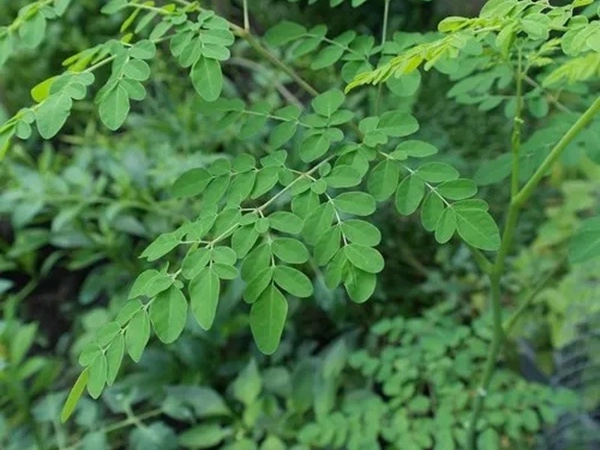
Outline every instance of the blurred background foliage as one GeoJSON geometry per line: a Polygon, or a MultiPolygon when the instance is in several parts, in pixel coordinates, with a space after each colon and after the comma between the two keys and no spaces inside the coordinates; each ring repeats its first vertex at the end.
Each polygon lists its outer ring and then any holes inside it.
{"type": "MultiPolygon", "coordinates": [[[[58,412],[75,375],[77,351],[118,311],[135,276],[147,267],[137,256],[158,234],[171,230],[199,211],[197,203],[171,199],[170,184],[187,168],[204,165],[220,154],[261,153],[268,130],[240,143],[233,128],[220,129],[197,95],[191,95],[190,82],[165,58],[155,60],[147,101],[137,104],[123,131],[112,135],[100,126],[89,102],[78,102],[64,132],[49,143],[36,138],[15,145],[0,165],[0,291],[0,448],[10,450],[223,448],[228,450],[329,449],[453,449],[472,395],[472,378],[481,372],[489,333],[484,315],[486,286],[463,244],[455,242],[439,247],[413,218],[401,219],[383,206],[375,219],[384,236],[380,247],[388,263],[373,301],[357,306],[325,288],[322,274],[315,272],[316,296],[293,304],[281,349],[268,359],[257,352],[250,336],[239,286],[232,282],[219,309],[217,324],[207,333],[190,323],[184,336],[171,346],[152,345],[139,364],[122,366],[120,380],[97,402],[83,400],[72,423],[60,424],[58,412]]],[[[530,308],[513,327],[482,425],[480,448],[533,448],[542,435],[545,449],[566,438],[550,426],[573,409],[589,418],[583,434],[597,433],[600,396],[597,379],[599,360],[600,264],[568,265],[565,241],[582,219],[600,212],[600,154],[580,151],[600,143],[600,131],[593,127],[575,143],[524,216],[506,287],[505,306],[513,309],[545,280],[530,308]]],[[[421,125],[418,138],[433,143],[462,173],[478,177],[494,215],[501,218],[507,194],[503,181],[511,112],[509,89],[490,102],[490,86],[465,77],[463,84],[438,73],[424,73],[420,87],[407,97],[384,96],[383,102],[398,102],[417,117],[421,125]]],[[[118,35],[119,17],[99,16],[100,0],[73,1],[63,20],[51,21],[40,49],[19,52],[0,69],[0,120],[30,103],[30,88],[61,70],[62,59],[118,35]]],[[[326,23],[333,36],[350,29],[380,36],[383,1],[368,0],[357,9],[347,0],[332,11],[328,1],[251,1],[252,25],[259,35],[285,17],[308,26],[326,23]]],[[[277,106],[288,98],[306,104],[304,94],[281,82],[281,74],[259,60],[240,42],[226,68],[229,91],[250,101],[265,100],[277,106]]],[[[417,39],[413,33],[429,33],[446,14],[475,15],[482,2],[398,0],[391,3],[390,26],[398,43],[417,39]]],[[[594,87],[575,86],[561,96],[559,108],[544,92],[527,103],[530,159],[540,147],[556,141],[556,125],[594,87]]],[[[235,22],[241,22],[240,1],[214,0],[212,7],[235,22]]],[[[26,0],[0,1],[0,25],[7,25],[26,0]]],[[[305,73],[313,84],[326,86],[339,77],[335,69],[305,73]]],[[[357,108],[370,108],[373,92],[363,91],[350,98],[357,108]]]]}

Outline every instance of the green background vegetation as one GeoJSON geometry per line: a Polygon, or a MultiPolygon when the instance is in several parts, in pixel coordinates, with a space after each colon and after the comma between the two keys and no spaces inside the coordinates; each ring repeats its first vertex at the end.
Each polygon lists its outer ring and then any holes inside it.
{"type": "MultiPolygon", "coordinates": [[[[80,371],[80,355],[96,338],[96,332],[118,317],[140,272],[159,269],[149,243],[204,213],[204,199],[186,195],[181,177],[188,169],[214,167],[225,157],[243,165],[246,154],[260,159],[290,138],[279,122],[254,119],[288,105],[316,111],[338,103],[337,94],[319,98],[254,49],[250,40],[235,39],[223,64],[223,97],[240,99],[257,114],[242,116],[208,101],[215,93],[175,62],[167,43],[158,44],[156,58],[146,58],[153,74],[145,83],[146,99],[133,102],[124,125],[102,113],[89,97],[76,102],[60,134],[51,120],[32,134],[25,121],[19,122],[16,138],[0,163],[0,449],[154,449],[197,448],[237,450],[380,449],[463,449],[472,405],[493,334],[487,299],[489,283],[464,242],[455,238],[440,246],[440,237],[424,230],[419,214],[407,215],[419,206],[382,202],[370,220],[377,230],[357,221],[371,209],[352,198],[346,212],[358,215],[353,223],[356,242],[381,252],[386,269],[364,267],[379,274],[369,302],[358,305],[347,298],[362,298],[363,287],[329,289],[325,270],[291,244],[276,255],[288,264],[302,263],[310,285],[289,270],[287,318],[278,349],[269,357],[259,351],[251,333],[243,280],[236,278],[221,286],[217,316],[197,318],[213,325],[205,332],[191,315],[172,339],[172,330],[151,339],[137,364],[125,357],[115,382],[95,401],[84,395],[69,422],[60,422],[61,407],[80,371]]],[[[569,260],[572,235],[583,226],[597,238],[574,243],[596,251],[600,202],[600,123],[597,118],[574,140],[524,208],[502,282],[501,304],[509,316],[525,302],[529,305],[510,326],[477,428],[477,449],[577,448],[573,438],[597,439],[599,423],[580,430],[574,421],[557,433],[556,423],[578,414],[597,419],[600,402],[598,335],[600,320],[600,259],[569,260]]],[[[503,219],[510,196],[510,145],[517,102],[513,74],[487,54],[461,55],[461,70],[448,75],[432,70],[339,96],[359,120],[372,115],[389,118],[387,131],[360,129],[377,147],[404,136],[409,113],[419,122],[409,138],[436,146],[435,161],[448,164],[473,181],[497,222],[503,219]]],[[[297,56],[290,47],[291,20],[309,29],[326,23],[328,40],[349,32],[373,36],[374,49],[386,33],[385,58],[389,59],[411,45],[435,41],[437,22],[449,15],[476,16],[481,2],[466,2],[460,7],[416,0],[315,1],[251,0],[249,24],[262,45],[295,68],[309,88],[344,90],[359,67],[321,51],[297,56]]],[[[31,87],[63,71],[62,62],[72,55],[122,35],[118,30],[131,11],[100,15],[104,1],[73,0],[62,17],[31,25],[13,54],[0,44],[0,124],[32,103],[31,87]]],[[[535,80],[547,74],[542,63],[525,83],[521,153],[521,182],[527,182],[553,146],[597,96],[599,74],[550,90],[535,80]]],[[[242,1],[201,2],[240,27],[244,22],[242,1]]],[[[29,1],[0,1],[0,26],[8,26],[29,1]]],[[[578,13],[598,23],[598,2],[591,2],[578,13]]],[[[467,243],[484,250],[495,250],[492,237],[481,242],[461,235],[467,243]]],[[[311,155],[289,152],[289,167],[311,159],[311,155]]],[[[261,350],[271,354],[273,338],[256,339],[261,350]]],[[[97,79],[110,79],[110,64],[95,72],[97,79]]],[[[295,230],[296,224],[281,217],[281,231],[295,230]]],[[[427,147],[409,149],[427,158],[427,147]]],[[[332,181],[346,188],[346,174],[332,181]]],[[[184,253],[170,257],[181,262],[184,253]]],[[[285,210],[283,200],[274,206],[285,210]]]]}

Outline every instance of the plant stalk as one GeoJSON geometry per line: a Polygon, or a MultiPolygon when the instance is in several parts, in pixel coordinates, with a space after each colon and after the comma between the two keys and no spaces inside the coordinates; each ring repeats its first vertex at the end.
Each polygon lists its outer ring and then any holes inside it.
{"type": "MultiPolygon", "coordinates": [[[[504,271],[506,258],[511,246],[521,207],[529,198],[547,172],[563,153],[566,148],[573,140],[592,120],[595,114],[600,111],[600,96],[579,118],[554,147],[535,173],[522,189],[512,196],[499,250],[492,269],[489,275],[490,283],[490,299],[492,308],[493,324],[493,336],[487,358],[483,375],[474,400],[471,419],[468,424],[468,430],[466,448],[472,450],[476,450],[476,427],[481,414],[504,336],[504,330],[502,322],[501,292],[500,283],[504,271]]],[[[518,153],[513,152],[513,173],[518,170],[519,159],[515,157],[518,153]]]]}

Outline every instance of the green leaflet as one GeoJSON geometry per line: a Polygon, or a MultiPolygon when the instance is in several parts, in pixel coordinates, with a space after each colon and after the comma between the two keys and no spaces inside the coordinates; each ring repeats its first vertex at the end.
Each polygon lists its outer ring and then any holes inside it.
{"type": "Polygon", "coordinates": [[[407,113],[396,111],[390,111],[392,112],[387,112],[380,116],[377,128],[377,130],[391,137],[401,137],[409,135],[415,132],[419,129],[418,123],[412,115],[407,113]]]}
{"type": "Polygon", "coordinates": [[[107,381],[107,360],[105,355],[101,352],[100,352],[89,366],[89,375],[87,384],[87,388],[89,395],[96,400],[101,394],[107,381]]]}
{"type": "Polygon", "coordinates": [[[156,260],[165,255],[179,245],[180,239],[173,233],[168,233],[161,235],[145,249],[141,255],[141,257],[146,258],[150,261],[156,260]]]}
{"type": "Polygon", "coordinates": [[[190,75],[194,88],[203,99],[207,101],[214,101],[219,98],[223,87],[223,77],[220,64],[217,60],[204,57],[200,57],[198,61],[192,67],[190,75]]]}
{"type": "Polygon", "coordinates": [[[285,20],[279,23],[275,26],[269,29],[265,35],[265,40],[269,45],[274,47],[281,46],[302,36],[307,32],[306,28],[296,23],[285,20]]]}
{"type": "Polygon", "coordinates": [[[384,267],[384,260],[380,253],[374,248],[356,244],[349,244],[343,248],[345,256],[350,263],[356,267],[366,272],[375,274],[382,271],[384,267]]]}
{"type": "Polygon", "coordinates": [[[341,223],[341,229],[346,238],[353,243],[365,246],[373,247],[378,245],[381,241],[381,233],[377,227],[368,222],[357,219],[349,219],[341,223]]]}
{"type": "Polygon", "coordinates": [[[416,173],[423,181],[435,183],[454,180],[458,179],[459,175],[458,171],[448,164],[439,162],[432,162],[421,165],[417,170],[416,173]]]}
{"type": "Polygon", "coordinates": [[[463,200],[474,196],[478,190],[477,186],[472,180],[462,178],[456,180],[444,182],[437,187],[438,193],[448,200],[463,200]]]}
{"type": "Polygon", "coordinates": [[[454,207],[456,218],[456,226],[459,234],[469,245],[484,250],[494,251],[499,249],[501,241],[499,230],[491,215],[485,210],[462,205],[458,202],[454,207]]]}
{"type": "Polygon", "coordinates": [[[369,299],[373,293],[376,287],[376,282],[377,280],[375,274],[362,270],[359,268],[354,266],[350,266],[344,280],[344,286],[351,300],[356,303],[362,303],[369,299]]]}
{"type": "Polygon", "coordinates": [[[117,130],[122,125],[129,113],[130,107],[129,96],[125,87],[121,84],[117,84],[115,87],[102,96],[98,106],[99,116],[106,127],[113,131],[117,130]]]}
{"type": "Polygon", "coordinates": [[[303,298],[304,297],[310,297],[313,292],[313,287],[309,278],[297,269],[285,266],[276,266],[274,272],[273,279],[278,286],[287,292],[295,296],[303,298]]]}
{"type": "Polygon", "coordinates": [[[437,221],[435,232],[435,238],[441,245],[449,241],[455,233],[457,224],[456,215],[454,209],[450,207],[446,207],[437,221]]]}
{"type": "Polygon", "coordinates": [[[216,314],[220,290],[220,284],[219,277],[213,267],[209,266],[204,268],[189,284],[189,289],[190,301],[192,312],[201,327],[206,330],[210,329],[214,321],[216,314]]]}
{"type": "Polygon", "coordinates": [[[343,104],[345,97],[342,91],[335,89],[323,93],[319,95],[313,99],[311,104],[314,111],[318,114],[322,116],[330,118],[341,106],[343,104]]]}
{"type": "Polygon", "coordinates": [[[172,195],[176,197],[192,197],[198,195],[203,192],[213,178],[214,177],[202,168],[194,168],[196,169],[191,169],[183,173],[175,182],[171,190],[172,195]]]}
{"type": "Polygon", "coordinates": [[[401,182],[396,191],[395,202],[396,208],[400,214],[409,215],[416,211],[420,204],[425,194],[425,184],[421,178],[415,175],[409,175],[401,182]]]}
{"type": "Polygon", "coordinates": [[[426,196],[421,209],[421,221],[424,229],[430,232],[434,231],[436,228],[439,220],[444,210],[444,201],[433,191],[426,196]]]}
{"type": "Polygon", "coordinates": [[[146,311],[144,310],[139,310],[132,318],[126,330],[125,337],[125,345],[128,353],[134,362],[139,362],[143,352],[150,338],[150,320],[146,311]]]}
{"type": "Polygon", "coordinates": [[[121,365],[125,350],[125,339],[123,333],[119,332],[115,339],[112,340],[106,352],[107,366],[107,385],[110,386],[114,383],[121,365]]]}
{"type": "Polygon", "coordinates": [[[313,255],[316,263],[320,266],[326,265],[334,256],[340,248],[342,233],[340,226],[328,227],[325,232],[319,237],[314,246],[313,255]]]}
{"type": "Polygon", "coordinates": [[[333,202],[336,208],[343,212],[360,216],[367,216],[373,214],[376,208],[376,203],[374,197],[366,193],[357,191],[355,192],[349,192],[338,195],[333,202]]]}
{"type": "Polygon", "coordinates": [[[300,264],[309,260],[309,253],[305,246],[298,240],[290,238],[277,238],[272,243],[272,251],[275,256],[284,262],[291,264],[300,264]]]}
{"type": "Polygon", "coordinates": [[[211,258],[211,253],[209,249],[203,246],[202,248],[190,250],[184,259],[181,266],[182,275],[187,279],[190,280],[196,277],[205,267],[209,262],[211,258]]]}
{"type": "Polygon", "coordinates": [[[368,181],[368,189],[369,191],[377,201],[386,201],[394,192],[398,186],[400,172],[400,168],[397,162],[386,158],[385,160],[376,165],[374,169],[371,172],[368,181]]]}
{"type": "Polygon", "coordinates": [[[188,306],[186,298],[180,290],[172,285],[168,290],[161,292],[152,302],[149,309],[149,316],[156,334],[161,341],[166,344],[174,342],[179,336],[184,329],[187,318],[187,312],[188,306]]]}
{"type": "Polygon", "coordinates": [[[50,96],[42,103],[40,105],[36,112],[36,122],[39,133],[45,139],[49,139],[56,135],[63,126],[70,114],[72,104],[72,100],[66,94],[61,92],[50,96]]]}
{"type": "Polygon", "coordinates": [[[78,377],[69,393],[64,405],[62,409],[60,418],[63,423],[69,419],[73,412],[86,387],[89,377],[89,369],[85,369],[78,377]]]}
{"type": "Polygon", "coordinates": [[[303,227],[302,234],[308,244],[315,244],[322,234],[323,230],[327,230],[333,221],[335,213],[335,207],[329,202],[317,206],[306,218],[303,227]]]}
{"type": "Polygon", "coordinates": [[[268,216],[268,219],[270,227],[276,230],[290,234],[295,235],[300,234],[303,226],[303,222],[301,218],[295,214],[285,211],[277,211],[268,216]]]}
{"type": "Polygon", "coordinates": [[[268,355],[274,353],[279,344],[285,323],[288,307],[286,299],[278,288],[271,284],[265,290],[258,299],[252,306],[249,317],[252,334],[260,351],[268,355]]]}

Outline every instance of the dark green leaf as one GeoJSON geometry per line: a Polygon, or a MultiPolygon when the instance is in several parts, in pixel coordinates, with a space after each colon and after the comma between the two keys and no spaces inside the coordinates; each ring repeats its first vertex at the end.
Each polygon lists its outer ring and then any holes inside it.
{"type": "Polygon", "coordinates": [[[180,290],[172,285],[169,289],[158,294],[151,304],[149,310],[149,315],[152,322],[155,333],[162,342],[167,344],[175,341],[184,329],[187,318],[187,314],[188,306],[186,298],[180,290]]]}
{"type": "Polygon", "coordinates": [[[285,323],[288,307],[286,299],[276,286],[270,285],[261,295],[257,301],[252,306],[250,313],[250,324],[252,333],[258,347],[261,352],[268,355],[274,353],[279,344],[285,323]]]}
{"type": "Polygon", "coordinates": [[[400,184],[396,192],[395,201],[396,208],[400,214],[409,215],[416,211],[420,204],[425,193],[425,185],[422,179],[414,175],[408,175],[400,184]]]}

